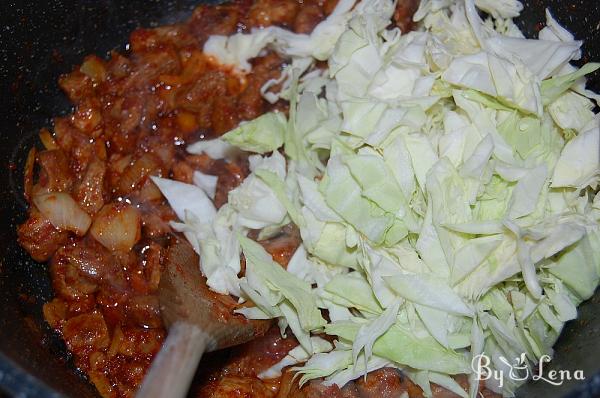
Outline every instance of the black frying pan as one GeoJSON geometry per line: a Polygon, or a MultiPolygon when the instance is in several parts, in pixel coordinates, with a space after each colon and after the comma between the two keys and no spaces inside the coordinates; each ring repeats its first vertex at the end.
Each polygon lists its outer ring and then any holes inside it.
{"type": "MultiPolygon", "coordinates": [[[[25,204],[22,198],[22,169],[28,149],[36,144],[39,128],[50,125],[51,116],[69,113],[70,105],[57,86],[58,75],[68,72],[89,53],[103,55],[113,48],[123,48],[131,31],[140,26],[153,26],[183,20],[199,0],[46,0],[0,0],[0,83],[1,89],[0,128],[0,214],[3,224],[0,230],[0,387],[9,394],[21,397],[97,397],[96,391],[74,369],[63,344],[42,320],[41,305],[53,297],[45,266],[34,262],[16,243],[16,225],[25,219],[25,204]]],[[[595,297],[581,306],[579,319],[569,324],[558,342],[553,367],[557,369],[583,369],[586,382],[567,382],[558,388],[542,382],[525,385],[518,393],[523,397],[600,397],[600,313],[598,292],[595,297]]],[[[555,16],[573,32],[577,38],[586,40],[584,51],[586,60],[600,60],[600,2],[596,0],[529,0],[519,23],[530,36],[536,33],[544,19],[544,10],[548,5],[555,16]]],[[[590,86],[600,92],[600,74],[591,78],[590,86]]]]}

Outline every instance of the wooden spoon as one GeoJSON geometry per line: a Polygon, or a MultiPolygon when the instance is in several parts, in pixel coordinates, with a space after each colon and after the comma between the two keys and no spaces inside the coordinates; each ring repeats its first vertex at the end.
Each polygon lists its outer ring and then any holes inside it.
{"type": "Polygon", "coordinates": [[[200,274],[198,257],[187,242],[178,239],[168,250],[165,268],[161,276],[159,291],[161,313],[165,324],[169,329],[168,336],[145,378],[136,396],[140,398],[148,398],[185,397],[201,357],[203,353],[247,342],[257,336],[265,333],[270,325],[270,321],[247,320],[243,315],[234,315],[233,310],[240,307],[232,297],[218,294],[209,290],[206,284],[206,279],[200,274]]]}

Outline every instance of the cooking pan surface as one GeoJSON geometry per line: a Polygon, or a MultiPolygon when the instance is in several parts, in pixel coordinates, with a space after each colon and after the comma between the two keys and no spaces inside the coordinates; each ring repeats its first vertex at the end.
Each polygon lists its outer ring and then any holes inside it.
{"type": "MultiPolygon", "coordinates": [[[[0,82],[2,98],[0,116],[0,216],[3,222],[0,237],[0,383],[9,393],[27,397],[52,397],[56,396],[97,397],[95,390],[77,374],[62,342],[43,321],[41,305],[53,297],[46,266],[34,262],[16,243],[16,226],[25,219],[25,203],[22,197],[22,169],[27,152],[32,145],[36,145],[39,128],[50,125],[52,116],[67,114],[72,107],[58,88],[57,80],[60,74],[68,72],[88,54],[94,53],[103,56],[113,49],[124,49],[129,33],[139,26],[151,27],[183,20],[200,1],[190,0],[113,0],[91,0],[42,2],[21,0],[0,2],[0,82]]],[[[558,369],[584,369],[586,382],[580,385],[570,382],[557,387],[541,382],[526,385],[518,392],[522,397],[600,396],[600,293],[581,306],[579,319],[568,324],[556,347],[556,355],[551,367],[558,369]]],[[[600,7],[596,0],[531,0],[525,2],[525,9],[518,23],[530,37],[543,26],[545,7],[549,7],[556,18],[573,32],[578,39],[584,39],[584,61],[600,60],[600,7]]],[[[600,92],[600,74],[596,73],[588,85],[593,89],[600,92]]]]}

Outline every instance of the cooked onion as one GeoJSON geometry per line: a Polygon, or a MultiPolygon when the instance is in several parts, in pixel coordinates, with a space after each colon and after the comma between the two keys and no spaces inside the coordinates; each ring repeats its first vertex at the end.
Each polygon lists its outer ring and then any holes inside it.
{"type": "Polygon", "coordinates": [[[45,148],[49,150],[58,149],[59,149],[58,145],[54,139],[52,135],[47,129],[44,128],[40,130],[39,136],[41,141],[45,148]]]}
{"type": "Polygon", "coordinates": [[[104,246],[110,250],[117,251],[129,251],[139,240],[141,236],[141,218],[138,210],[133,206],[125,202],[106,204],[98,213],[95,218],[90,231],[93,237],[104,246]]]}
{"type": "Polygon", "coordinates": [[[92,79],[96,83],[102,82],[106,80],[107,76],[107,72],[105,64],[103,60],[96,56],[92,55],[85,58],[84,62],[80,67],[80,71],[92,79]]]}
{"type": "Polygon", "coordinates": [[[131,165],[132,159],[132,155],[113,154],[110,159],[110,167],[115,173],[122,174],[125,170],[125,169],[131,165]]]}
{"type": "Polygon", "coordinates": [[[35,147],[30,149],[28,154],[25,166],[24,175],[24,194],[26,201],[30,202],[32,196],[33,188],[34,169],[36,156],[37,151],[35,147]]]}
{"type": "Polygon", "coordinates": [[[91,218],[85,211],[81,209],[77,203],[69,194],[62,192],[53,192],[51,193],[40,194],[33,197],[33,201],[35,205],[43,215],[47,217],[56,228],[73,232],[80,236],[84,235],[90,227],[91,222],[91,218]]]}

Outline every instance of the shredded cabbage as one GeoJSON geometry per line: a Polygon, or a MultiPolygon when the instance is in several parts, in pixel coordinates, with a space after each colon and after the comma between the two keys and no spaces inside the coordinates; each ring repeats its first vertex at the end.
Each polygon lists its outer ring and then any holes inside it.
{"type": "MultiPolygon", "coordinates": [[[[216,180],[200,173],[194,175],[194,186],[158,178],[153,179],[181,220],[173,228],[184,233],[199,254],[201,268],[211,289],[255,304],[237,311],[252,319],[277,319],[283,332],[288,326],[301,344],[261,377],[276,377],[285,366],[294,365],[302,383],[323,377],[326,384],[343,384],[384,366],[399,368],[431,397],[433,382],[461,396],[476,396],[480,381],[472,373],[470,360],[483,352],[491,357],[491,368],[508,371],[502,359],[534,361],[549,354],[565,322],[577,317],[577,305],[592,296],[600,280],[600,195],[595,194],[600,173],[600,117],[594,114],[595,94],[585,89],[584,76],[600,68],[600,64],[589,63],[578,69],[569,62],[581,58],[580,43],[547,12],[547,24],[537,39],[525,38],[512,21],[523,8],[517,0],[423,0],[415,16],[419,30],[407,33],[389,27],[395,4],[390,0],[341,0],[333,13],[309,35],[297,35],[276,27],[228,37],[212,36],[206,43],[204,51],[246,72],[252,58],[271,48],[290,61],[282,77],[263,86],[263,96],[272,102],[284,97],[290,101],[289,118],[273,112],[243,124],[219,139],[191,144],[187,151],[228,159],[239,150],[250,151],[250,175],[229,194],[229,202],[217,211],[212,203],[216,180]],[[290,222],[297,226],[303,241],[285,271],[260,245],[246,237],[251,228],[260,230],[259,236],[268,237],[290,222]],[[469,374],[469,391],[465,391],[451,376],[469,374]],[[316,60],[328,60],[327,71],[312,68],[316,60]],[[324,333],[337,340],[333,346],[317,336],[324,333]],[[246,261],[246,273],[240,277],[242,254],[246,261]],[[280,93],[268,91],[277,83],[283,83],[280,93]],[[477,9],[489,14],[483,21],[477,9]]],[[[512,397],[521,381],[488,379],[486,387],[512,397]]]]}

